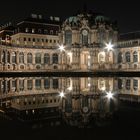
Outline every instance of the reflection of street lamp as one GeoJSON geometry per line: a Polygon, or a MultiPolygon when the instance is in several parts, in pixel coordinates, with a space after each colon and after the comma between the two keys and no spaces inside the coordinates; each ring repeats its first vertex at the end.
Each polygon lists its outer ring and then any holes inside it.
{"type": "Polygon", "coordinates": [[[114,45],[110,42],[109,43],[105,43],[106,47],[104,48],[107,49],[108,51],[112,50],[114,45]]]}
{"type": "Polygon", "coordinates": [[[110,90],[109,92],[106,92],[106,96],[108,99],[112,99],[113,98],[113,94],[110,90]]]}

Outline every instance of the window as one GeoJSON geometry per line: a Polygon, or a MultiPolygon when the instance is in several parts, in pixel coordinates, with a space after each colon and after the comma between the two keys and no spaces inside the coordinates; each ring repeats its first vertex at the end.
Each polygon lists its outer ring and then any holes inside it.
{"type": "Polygon", "coordinates": [[[36,79],[35,84],[36,89],[41,89],[41,79],[36,79]]]}
{"type": "Polygon", "coordinates": [[[82,44],[86,45],[87,43],[88,45],[88,31],[87,30],[83,30],[82,33],[82,44]]]}
{"type": "Polygon", "coordinates": [[[27,55],[27,63],[32,63],[32,55],[33,54],[29,53],[27,55]]]}
{"type": "Polygon", "coordinates": [[[133,54],[133,62],[138,62],[138,53],[135,51],[133,54]]]}
{"type": "Polygon", "coordinates": [[[46,43],[48,43],[48,39],[46,39],[46,43]]]}
{"type": "Polygon", "coordinates": [[[53,54],[53,62],[54,64],[58,64],[58,54],[53,54]]]}
{"type": "Polygon", "coordinates": [[[53,34],[53,30],[50,30],[50,34],[53,34]]]}
{"type": "Polygon", "coordinates": [[[54,40],[54,43],[56,43],[56,40],[54,40]]]}
{"type": "Polygon", "coordinates": [[[49,64],[50,62],[50,55],[46,53],[44,55],[44,62],[45,64],[49,64]]]}
{"type": "Polygon", "coordinates": [[[26,41],[26,38],[24,38],[24,41],[26,41]]]}
{"type": "Polygon", "coordinates": [[[29,30],[28,28],[25,28],[25,31],[26,33],[30,31],[29,30]]]}
{"type": "Polygon", "coordinates": [[[2,53],[2,62],[6,63],[5,62],[5,59],[6,53],[4,50],[2,53]]]}
{"type": "Polygon", "coordinates": [[[37,42],[40,42],[40,39],[38,37],[37,42]]]}
{"type": "Polygon", "coordinates": [[[24,63],[24,53],[22,52],[20,53],[19,54],[19,63],[24,63]]]}
{"type": "Polygon", "coordinates": [[[28,90],[32,90],[32,80],[27,80],[27,88],[28,90]]]}
{"type": "Polygon", "coordinates": [[[138,89],[138,80],[134,79],[133,82],[133,89],[136,90],[138,89]]]}
{"type": "Polygon", "coordinates": [[[44,30],[44,34],[48,34],[48,30],[44,30]]]}
{"type": "Polygon", "coordinates": [[[118,89],[122,89],[123,86],[122,79],[118,79],[118,89]]]}
{"type": "Polygon", "coordinates": [[[24,80],[19,80],[19,90],[22,91],[24,90],[24,80]]]}
{"type": "Polygon", "coordinates": [[[122,55],[121,51],[118,55],[118,63],[121,63],[122,61],[122,55]]]}
{"type": "Polygon", "coordinates": [[[71,30],[67,30],[66,32],[65,30],[65,44],[68,45],[72,43],[72,31],[71,30]]]}
{"type": "Polygon", "coordinates": [[[42,39],[42,42],[44,42],[44,39],[42,39]]]}
{"type": "Polygon", "coordinates": [[[131,81],[132,80],[128,79],[126,81],[126,89],[129,90],[130,90],[130,85],[131,81]]]}
{"type": "Polygon", "coordinates": [[[32,29],[32,33],[35,33],[35,29],[32,29]]]}
{"type": "Polygon", "coordinates": [[[35,42],[35,38],[33,38],[33,42],[35,42]]]}
{"type": "Polygon", "coordinates": [[[126,58],[126,62],[130,62],[130,52],[126,52],[125,55],[126,58]]]}
{"type": "Polygon", "coordinates": [[[37,63],[41,63],[41,54],[40,53],[36,53],[35,58],[35,62],[37,63]]]}
{"type": "Polygon", "coordinates": [[[42,33],[42,30],[40,29],[38,29],[38,33],[42,33]]]}
{"type": "Polygon", "coordinates": [[[58,88],[58,79],[53,79],[53,88],[56,89],[58,88]]]}
{"type": "Polygon", "coordinates": [[[49,79],[45,79],[44,82],[44,88],[46,89],[50,88],[50,80],[49,79]]]}
{"type": "Polygon", "coordinates": [[[28,38],[28,41],[31,41],[31,38],[28,38]]]}
{"type": "Polygon", "coordinates": [[[12,52],[11,56],[12,54],[12,63],[16,63],[16,53],[14,52],[12,52]]]}
{"type": "Polygon", "coordinates": [[[10,52],[7,52],[7,62],[10,63],[10,52]]]}
{"type": "Polygon", "coordinates": [[[52,40],[50,38],[50,43],[52,43],[52,40]]]}

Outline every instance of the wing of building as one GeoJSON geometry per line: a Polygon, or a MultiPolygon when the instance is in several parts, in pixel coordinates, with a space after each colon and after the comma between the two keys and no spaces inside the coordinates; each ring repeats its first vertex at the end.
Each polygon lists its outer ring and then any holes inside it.
{"type": "MultiPolygon", "coordinates": [[[[131,70],[139,67],[138,63],[139,61],[138,53],[139,49],[139,36],[135,35],[132,33],[124,35],[118,35],[118,29],[117,24],[102,14],[91,12],[82,12],[74,16],[68,17],[65,21],[60,21],[60,17],[51,17],[45,18],[41,15],[32,14],[31,17],[27,18],[22,21],[18,23],[13,28],[11,25],[7,27],[1,28],[0,35],[0,71],[36,71],[65,70],[78,71],[101,70],[131,70]],[[128,35],[128,38],[124,37],[128,35]]],[[[138,34],[139,32],[135,33],[138,34]]]]}

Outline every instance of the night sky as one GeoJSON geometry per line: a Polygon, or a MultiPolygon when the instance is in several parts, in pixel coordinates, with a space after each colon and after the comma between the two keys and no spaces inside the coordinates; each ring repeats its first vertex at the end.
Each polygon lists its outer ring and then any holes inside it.
{"type": "Polygon", "coordinates": [[[52,15],[53,16],[59,16],[63,18],[65,18],[73,15],[83,8],[83,5],[86,3],[89,10],[92,10],[96,12],[100,12],[114,20],[117,20],[119,25],[120,31],[120,32],[125,33],[123,32],[128,32],[140,30],[140,4],[135,0],[132,1],[128,0],[64,0],[15,0],[5,0],[0,2],[0,24],[3,24],[8,22],[9,21],[19,21],[24,18],[25,18],[31,14],[31,13],[35,13],[44,15],[48,16],[52,15]]]}

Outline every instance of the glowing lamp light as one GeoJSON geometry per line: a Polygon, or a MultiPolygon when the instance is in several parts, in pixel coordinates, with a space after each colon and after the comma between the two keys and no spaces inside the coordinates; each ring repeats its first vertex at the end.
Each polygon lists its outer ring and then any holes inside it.
{"type": "Polygon", "coordinates": [[[62,99],[64,96],[64,92],[63,91],[59,93],[59,95],[62,99]]]}
{"type": "Polygon", "coordinates": [[[108,95],[105,96],[109,99],[112,99],[113,97],[113,92],[112,94],[110,90],[109,92],[105,93],[108,95]]]}
{"type": "Polygon", "coordinates": [[[72,86],[71,86],[67,88],[70,92],[72,90],[72,86]]]}
{"type": "Polygon", "coordinates": [[[65,49],[65,48],[62,44],[61,46],[60,44],[59,49],[61,52],[66,50],[65,49]]]}
{"type": "Polygon", "coordinates": [[[109,51],[112,50],[114,45],[110,42],[105,44],[106,45],[106,49],[109,51]]]}

